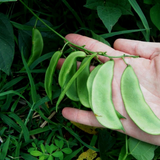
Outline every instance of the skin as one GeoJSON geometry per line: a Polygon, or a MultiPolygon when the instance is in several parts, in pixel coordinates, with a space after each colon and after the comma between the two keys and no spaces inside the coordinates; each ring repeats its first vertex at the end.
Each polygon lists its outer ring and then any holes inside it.
{"type": "MultiPolygon", "coordinates": [[[[106,50],[108,55],[117,56],[125,54],[134,55],[139,55],[141,58],[125,58],[125,61],[132,66],[139,80],[140,86],[143,94],[146,101],[158,118],[160,118],[160,43],[146,42],[139,41],[124,39],[117,39],[114,43],[113,48],[110,47],[102,43],[88,37],[76,34],[68,34],[66,37],[69,41],[77,45],[81,46],[85,45],[85,48],[92,51],[100,51],[105,52],[106,50]]],[[[139,129],[129,117],[124,107],[121,95],[120,88],[120,82],[122,74],[126,66],[122,59],[117,59],[116,57],[115,61],[114,74],[112,86],[112,97],[114,105],[117,111],[127,119],[120,119],[123,125],[126,132],[124,133],[137,139],[156,145],[160,145],[160,135],[150,135],[146,133],[139,129]]],[[[63,116],[67,119],[79,123],[91,126],[98,127],[103,127],[96,119],[92,111],[85,111],[69,107],[65,107],[62,111],[63,116]]],[[[63,63],[64,59],[60,59],[56,68],[60,69],[63,63]]],[[[105,57],[99,56],[99,59],[103,62],[110,60],[105,57]]],[[[91,70],[94,69],[92,65],[91,70]]]]}

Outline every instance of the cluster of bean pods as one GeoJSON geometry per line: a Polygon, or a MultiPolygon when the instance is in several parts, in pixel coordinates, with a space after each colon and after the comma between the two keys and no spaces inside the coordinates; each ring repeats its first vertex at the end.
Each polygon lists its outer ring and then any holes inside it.
{"type": "MultiPolygon", "coordinates": [[[[97,54],[87,55],[82,51],[74,51],[66,58],[63,64],[59,74],[58,81],[62,89],[62,91],[57,102],[56,109],[65,95],[69,98],[74,101],[80,101],[82,105],[88,108],[91,108],[97,119],[102,125],[110,129],[119,130],[125,131],[120,119],[124,117],[117,111],[115,109],[112,99],[112,83],[114,71],[114,60],[111,59],[103,64],[100,64],[95,67],[91,73],[90,70],[90,63],[93,58],[97,56],[97,54]],[[77,70],[77,58],[83,58],[82,63],[77,70]]],[[[149,134],[156,135],[160,134],[160,121],[154,113],[146,102],[140,87],[138,79],[133,69],[129,64],[127,66],[122,75],[121,80],[121,93],[125,108],[127,112],[130,117],[140,129],[149,134]]],[[[55,69],[59,59],[62,54],[61,50],[54,53],[54,54],[47,69],[45,76],[45,89],[48,96],[52,101],[52,82],[55,69]]]]}

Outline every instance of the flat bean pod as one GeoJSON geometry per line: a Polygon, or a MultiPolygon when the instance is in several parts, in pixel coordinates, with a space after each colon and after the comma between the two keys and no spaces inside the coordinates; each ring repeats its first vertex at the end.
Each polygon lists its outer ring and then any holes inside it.
{"type": "Polygon", "coordinates": [[[111,129],[117,129],[124,130],[124,129],[116,113],[112,99],[112,82],[113,76],[114,62],[112,59],[104,64],[103,65],[99,70],[96,75],[93,82],[92,91],[92,109],[98,121],[104,126],[111,129]]]}
{"type": "Polygon", "coordinates": [[[92,71],[89,76],[87,80],[87,87],[89,100],[89,104],[92,109],[92,89],[93,81],[97,73],[102,65],[101,63],[100,65],[96,66],[92,71]]]}
{"type": "MultiPolygon", "coordinates": [[[[94,79],[97,73],[103,64],[99,64],[101,65],[96,66],[92,71],[89,76],[87,82],[87,88],[89,96],[89,102],[91,109],[92,107],[92,87],[94,79]]],[[[116,109],[116,113],[119,119],[124,118],[126,117],[122,116],[116,109]]]]}
{"type": "Polygon", "coordinates": [[[47,95],[51,101],[52,99],[52,90],[53,76],[55,72],[55,71],[58,61],[60,58],[62,54],[62,52],[60,51],[58,51],[54,53],[51,59],[48,67],[46,71],[45,76],[44,84],[45,90],[47,94],[47,95]]]}
{"type": "Polygon", "coordinates": [[[41,56],[43,49],[43,47],[44,45],[42,36],[39,30],[35,28],[33,28],[32,31],[32,45],[31,54],[27,63],[28,66],[30,66],[35,60],[41,56]]]}
{"type": "MultiPolygon", "coordinates": [[[[74,51],[76,52],[72,52],[65,60],[60,71],[58,79],[59,83],[59,84],[63,89],[65,86],[69,81],[75,73],[77,70],[77,64],[76,59],[79,57],[85,57],[86,55],[86,53],[82,51],[74,51]]],[[[66,95],[71,99],[75,101],[78,101],[79,99],[77,93],[77,84],[75,79],[71,85],[69,89],[67,90],[66,95]]]]}
{"type": "MultiPolygon", "coordinates": [[[[88,108],[90,108],[89,99],[89,94],[87,88],[87,80],[89,76],[90,72],[90,63],[91,59],[88,63],[88,64],[85,68],[79,75],[77,78],[77,91],[79,99],[82,105],[88,108]]],[[[84,58],[80,66],[81,67],[90,57],[86,57],[85,60],[84,58]]]]}
{"type": "MultiPolygon", "coordinates": [[[[77,92],[77,86],[76,79],[71,85],[69,89],[68,89],[66,93],[67,97],[74,101],[79,101],[79,98],[77,92]]],[[[66,85],[68,83],[71,78],[72,76],[73,78],[73,76],[77,70],[77,61],[74,61],[71,69],[69,73],[68,74],[67,78],[66,79],[66,85]]]]}
{"type": "Polygon", "coordinates": [[[121,92],[123,101],[127,112],[130,117],[140,129],[149,134],[155,135],[159,135],[160,133],[160,120],[154,113],[149,106],[145,100],[139,84],[139,81],[133,69],[129,64],[124,71],[121,78],[121,92]]]}

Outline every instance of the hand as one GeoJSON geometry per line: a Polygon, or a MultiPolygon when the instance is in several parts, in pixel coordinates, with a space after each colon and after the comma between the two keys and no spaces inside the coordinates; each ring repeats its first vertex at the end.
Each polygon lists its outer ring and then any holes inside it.
{"type": "MultiPolygon", "coordinates": [[[[77,45],[81,46],[85,45],[85,48],[92,51],[100,51],[104,52],[106,51],[108,55],[116,56],[126,54],[135,55],[139,55],[141,58],[133,58],[125,57],[125,61],[132,66],[139,80],[140,86],[146,101],[156,115],[160,118],[160,43],[156,43],[136,41],[132,40],[120,39],[116,40],[114,44],[114,49],[100,42],[90,38],[76,34],[70,34],[66,36],[69,41],[77,45]]],[[[137,127],[127,114],[122,100],[120,89],[120,83],[121,77],[123,72],[126,67],[126,65],[122,59],[114,59],[115,63],[114,70],[114,74],[112,86],[112,96],[114,105],[116,110],[122,114],[127,119],[120,119],[123,125],[126,132],[124,133],[126,134],[140,140],[157,145],[160,145],[160,135],[155,136],[147,134],[137,127]]],[[[67,107],[63,109],[62,113],[64,117],[72,121],[87,125],[98,127],[103,127],[96,119],[92,111],[85,111],[73,108],[67,107]]],[[[106,57],[100,56],[99,59],[103,62],[110,60],[106,57]]],[[[58,63],[58,68],[60,69],[62,65],[64,60],[62,58],[58,63]]]]}

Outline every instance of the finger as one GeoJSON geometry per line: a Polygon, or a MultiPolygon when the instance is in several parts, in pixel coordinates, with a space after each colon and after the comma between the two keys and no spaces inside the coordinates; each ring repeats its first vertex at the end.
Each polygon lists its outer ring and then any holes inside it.
{"type": "MultiPolygon", "coordinates": [[[[73,108],[67,107],[62,110],[62,112],[63,116],[69,120],[72,121],[82,124],[91,126],[96,127],[102,127],[104,128],[96,119],[93,113],[94,112],[89,111],[85,111],[73,108]]],[[[157,145],[160,145],[160,135],[151,135],[144,132],[136,126],[133,122],[128,116],[129,115],[125,115],[126,119],[121,119],[123,125],[125,129],[125,134],[126,134],[137,139],[150,143],[157,145]]],[[[124,131],[119,131],[122,132],[124,131]]]]}
{"type": "Polygon", "coordinates": [[[73,108],[67,107],[62,110],[62,115],[67,119],[71,121],[72,121],[86,125],[97,127],[103,127],[96,119],[92,111],[85,111],[73,108]]]}
{"type": "Polygon", "coordinates": [[[134,55],[138,55],[143,58],[152,59],[160,53],[160,43],[146,42],[139,41],[133,40],[121,39],[117,39],[114,43],[114,48],[117,50],[128,53],[134,55]]]}
{"type": "Polygon", "coordinates": [[[60,58],[57,64],[56,68],[60,70],[65,60],[64,58],[60,58]]]}
{"type": "MultiPolygon", "coordinates": [[[[98,52],[105,52],[109,55],[116,56],[123,55],[124,53],[120,51],[117,51],[103,43],[91,38],[77,34],[68,34],[65,38],[69,40],[71,42],[75,44],[80,46],[84,46],[85,44],[85,49],[87,49],[91,51],[98,52]]],[[[102,56],[100,56],[104,58],[99,59],[103,61],[101,62],[105,62],[108,58],[106,58],[102,56]]]]}

